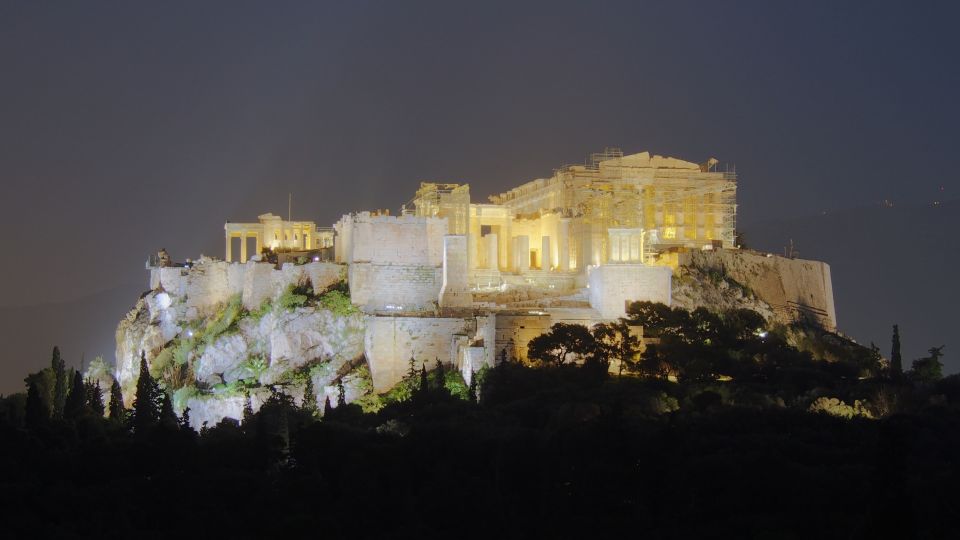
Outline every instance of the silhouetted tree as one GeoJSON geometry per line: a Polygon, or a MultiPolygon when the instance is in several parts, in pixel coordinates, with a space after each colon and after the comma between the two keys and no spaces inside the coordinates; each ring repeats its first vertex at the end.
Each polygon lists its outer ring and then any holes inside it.
{"type": "Polygon", "coordinates": [[[63,413],[65,419],[71,420],[75,420],[83,416],[86,404],[86,390],[82,375],[79,370],[74,372],[73,384],[65,405],[63,413]]]}
{"type": "Polygon", "coordinates": [[[478,376],[476,372],[471,373],[471,379],[468,388],[468,398],[471,402],[476,403],[478,399],[478,376]]]}
{"type": "Polygon", "coordinates": [[[89,382],[85,382],[86,404],[87,409],[94,415],[99,418],[103,418],[105,411],[105,407],[102,389],[100,388],[99,381],[93,383],[89,382]]]}
{"type": "Polygon", "coordinates": [[[192,426],[191,426],[189,413],[190,409],[189,407],[185,407],[183,412],[179,420],[181,430],[193,430],[192,426]]]}
{"type": "Polygon", "coordinates": [[[61,356],[59,348],[54,346],[52,354],[52,358],[51,367],[54,373],[55,379],[55,383],[53,397],[53,418],[58,419],[63,418],[67,395],[67,387],[65,363],[61,356]]]}
{"type": "Polygon", "coordinates": [[[172,400],[169,393],[161,391],[162,396],[159,419],[159,425],[165,429],[174,430],[179,429],[180,422],[173,409],[172,400]]]}
{"type": "Polygon", "coordinates": [[[314,389],[312,378],[308,376],[304,390],[304,394],[302,402],[302,409],[314,417],[318,415],[316,396],[314,389]]]}
{"type": "Polygon", "coordinates": [[[940,360],[944,346],[930,348],[928,352],[930,356],[918,359],[913,361],[910,376],[913,380],[920,382],[934,382],[942,379],[942,364],[940,360]]]}
{"type": "Polygon", "coordinates": [[[421,366],[420,377],[420,384],[418,389],[416,393],[415,392],[415,397],[424,397],[428,392],[428,377],[426,368],[425,364],[421,366]]]}
{"type": "Polygon", "coordinates": [[[337,397],[338,407],[345,406],[346,404],[346,395],[345,388],[343,384],[342,379],[338,379],[337,383],[338,399],[337,397]]]}
{"type": "Polygon", "coordinates": [[[109,403],[109,413],[111,421],[122,423],[126,421],[126,411],[124,406],[121,388],[118,380],[114,379],[111,387],[109,403]]]}
{"type": "Polygon", "coordinates": [[[890,365],[891,373],[894,378],[899,378],[903,372],[901,350],[900,337],[898,325],[893,325],[892,346],[890,365]]]}
{"type": "Polygon", "coordinates": [[[250,426],[252,421],[254,420],[254,413],[252,405],[252,397],[248,395],[245,397],[243,410],[242,413],[242,424],[245,426],[250,426]]]}
{"type": "Polygon", "coordinates": [[[37,428],[48,420],[50,413],[40,396],[40,394],[35,381],[29,380],[25,409],[25,422],[28,428],[37,428]]]}
{"type": "Polygon", "coordinates": [[[333,408],[330,401],[329,396],[325,396],[324,406],[323,411],[323,417],[328,419],[328,415],[333,411],[333,408]]]}
{"type": "Polygon", "coordinates": [[[562,366],[566,362],[567,356],[571,354],[583,357],[595,351],[596,341],[591,333],[585,326],[577,324],[555,323],[548,332],[534,338],[528,343],[528,357],[547,363],[554,363],[558,366],[562,366]]]}
{"type": "Polygon", "coordinates": [[[411,356],[409,360],[409,365],[407,375],[408,378],[413,378],[417,373],[415,366],[415,360],[413,356],[411,356]]]}
{"type": "Polygon", "coordinates": [[[622,375],[625,365],[633,364],[639,351],[639,339],[631,331],[627,320],[622,318],[614,322],[598,324],[593,329],[593,334],[596,341],[598,354],[606,357],[607,361],[614,358],[619,361],[618,375],[622,375]]]}
{"type": "Polygon", "coordinates": [[[437,365],[435,375],[436,379],[436,383],[438,392],[443,392],[446,390],[445,381],[445,372],[444,367],[441,361],[437,357],[436,362],[437,365]]]}
{"type": "Polygon", "coordinates": [[[150,374],[144,351],[141,352],[140,371],[133,405],[132,418],[134,430],[139,431],[145,430],[157,425],[160,417],[160,406],[161,392],[159,387],[150,374]]]}

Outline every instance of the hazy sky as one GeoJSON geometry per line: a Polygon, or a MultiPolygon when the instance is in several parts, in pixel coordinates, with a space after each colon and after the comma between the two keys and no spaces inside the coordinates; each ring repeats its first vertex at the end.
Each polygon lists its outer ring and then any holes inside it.
{"type": "MultiPolygon", "coordinates": [[[[262,212],[286,213],[287,193],[294,193],[294,217],[329,225],[348,210],[396,208],[411,198],[419,180],[469,182],[476,201],[611,145],[702,161],[714,155],[740,172],[740,221],[803,215],[890,199],[903,203],[956,197],[960,82],[957,2],[591,2],[587,3],[455,2],[18,2],[0,0],[0,221],[7,239],[0,268],[0,307],[62,301],[129,284],[145,287],[144,258],[164,245],[177,260],[205,253],[223,256],[223,221],[252,221],[262,212]]],[[[112,327],[121,313],[95,314],[112,327]]]]}

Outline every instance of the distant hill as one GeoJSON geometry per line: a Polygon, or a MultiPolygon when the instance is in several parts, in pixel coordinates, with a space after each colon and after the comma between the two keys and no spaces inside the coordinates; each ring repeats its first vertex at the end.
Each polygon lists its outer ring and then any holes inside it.
{"type": "Polygon", "coordinates": [[[960,201],[954,200],[927,207],[858,208],[799,218],[741,224],[746,244],[751,248],[782,254],[791,238],[801,258],[822,260],[830,264],[839,326],[842,331],[864,344],[876,343],[885,357],[890,355],[891,325],[897,323],[901,328],[905,369],[913,359],[926,355],[928,347],[945,345],[945,372],[960,372],[960,341],[957,337],[959,319],[956,310],[960,300],[958,235],[960,231],[960,201]]]}
{"type": "Polygon", "coordinates": [[[83,354],[87,363],[97,355],[103,355],[106,361],[113,363],[115,348],[115,332],[118,322],[136,302],[139,295],[146,287],[145,279],[142,284],[130,283],[92,295],[58,303],[11,307],[0,307],[0,336],[3,346],[0,356],[0,393],[7,394],[24,390],[23,379],[29,373],[49,365],[52,347],[58,344],[69,366],[78,366],[83,354]]]}

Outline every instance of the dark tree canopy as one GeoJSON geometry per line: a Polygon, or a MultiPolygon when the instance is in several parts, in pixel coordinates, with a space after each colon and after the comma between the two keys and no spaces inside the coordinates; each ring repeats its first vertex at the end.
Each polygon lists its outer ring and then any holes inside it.
{"type": "Polygon", "coordinates": [[[534,338],[528,344],[528,357],[546,363],[561,366],[569,360],[569,356],[581,359],[596,351],[596,341],[589,329],[582,325],[577,324],[555,323],[548,332],[534,338]]]}

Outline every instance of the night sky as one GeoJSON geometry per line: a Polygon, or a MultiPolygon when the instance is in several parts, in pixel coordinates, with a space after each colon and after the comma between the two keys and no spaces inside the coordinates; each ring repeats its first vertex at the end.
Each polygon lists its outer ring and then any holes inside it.
{"type": "MultiPolygon", "coordinates": [[[[49,348],[60,342],[69,363],[100,354],[113,360],[113,327],[147,284],[145,257],[163,246],[178,260],[204,253],[222,257],[224,221],[254,221],[260,212],[286,213],[287,193],[293,193],[293,217],[330,225],[347,211],[398,207],[411,198],[420,180],[469,182],[476,202],[610,145],[701,162],[712,156],[736,166],[739,176],[739,222],[745,226],[874,207],[883,199],[916,209],[957,198],[960,75],[957,3],[821,2],[592,2],[584,4],[356,2],[328,5],[315,2],[0,2],[0,216],[5,240],[0,268],[0,315],[12,323],[0,327],[0,393],[22,390],[22,376],[49,363],[49,348]],[[104,297],[125,298],[118,307],[104,308],[104,297]]],[[[863,241],[877,242],[874,264],[909,256],[918,275],[958,250],[954,231],[934,231],[941,239],[931,250],[913,254],[898,240],[888,250],[865,228],[863,241]]],[[[856,266],[834,267],[840,325],[886,337],[897,313],[871,314],[869,307],[842,304],[836,277],[855,275],[856,266]]],[[[908,316],[954,332],[956,287],[947,295],[922,282],[911,286],[928,302],[908,316]]],[[[904,359],[940,343],[912,343],[904,359]]],[[[947,347],[948,369],[960,369],[957,352],[947,347]]],[[[810,238],[803,255],[818,255],[817,238],[810,238]]]]}

